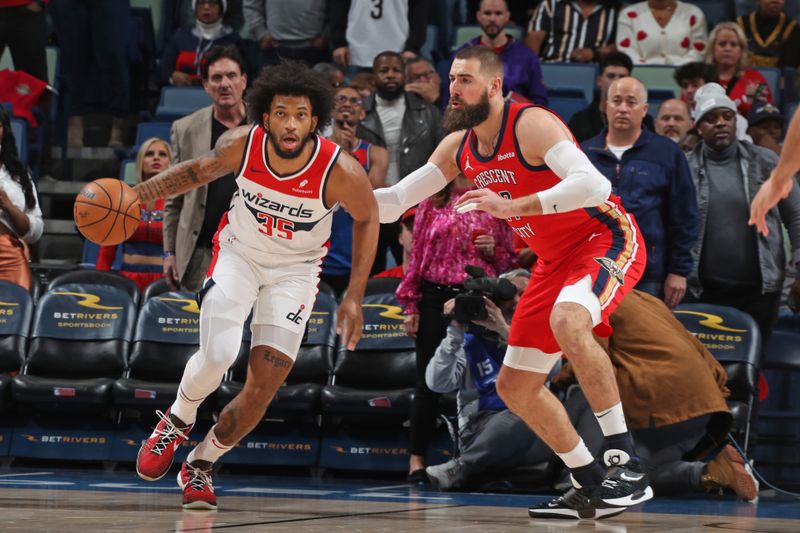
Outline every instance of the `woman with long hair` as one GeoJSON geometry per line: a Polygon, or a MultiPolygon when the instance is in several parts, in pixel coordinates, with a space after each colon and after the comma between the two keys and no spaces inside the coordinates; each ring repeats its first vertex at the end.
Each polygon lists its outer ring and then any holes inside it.
{"type": "Polygon", "coordinates": [[[705,62],[716,66],[719,74],[719,84],[726,89],[727,94],[737,105],[739,114],[746,117],[754,102],[759,101],[773,103],[773,96],[766,80],[761,73],[754,69],[748,67],[748,46],[746,38],[740,27],[734,22],[722,22],[712,30],[706,55],[705,62]]]}
{"type": "MultiPolygon", "coordinates": [[[[142,292],[151,283],[163,277],[163,250],[162,229],[164,214],[164,199],[159,199],[154,202],[140,204],[140,225],[132,236],[122,244],[122,264],[119,273],[135,281],[142,292]]],[[[155,137],[145,140],[138,152],[136,162],[136,171],[137,183],[142,183],[170,166],[173,156],[170,145],[161,139],[155,137]]],[[[100,247],[96,268],[100,270],[111,270],[117,251],[117,245],[100,247]]]]}
{"type": "Polygon", "coordinates": [[[29,263],[27,245],[38,241],[43,231],[43,222],[42,215],[38,202],[36,190],[28,170],[19,158],[15,137],[12,131],[10,118],[4,107],[0,108],[0,279],[18,284],[30,290],[32,282],[32,275],[29,263]]]}
{"type": "Polygon", "coordinates": [[[404,306],[406,331],[415,338],[417,379],[410,422],[410,447],[409,482],[421,482],[425,480],[425,456],[427,448],[433,438],[440,395],[430,390],[425,381],[426,367],[446,333],[448,321],[443,315],[443,304],[457,294],[467,276],[464,269],[468,264],[482,267],[488,277],[495,277],[517,265],[517,261],[513,246],[513,235],[506,222],[481,211],[458,213],[454,208],[455,202],[472,186],[465,178],[458,177],[437,194],[421,203],[417,209],[414,222],[412,251],[401,283],[396,292],[398,301],[404,306]]]}

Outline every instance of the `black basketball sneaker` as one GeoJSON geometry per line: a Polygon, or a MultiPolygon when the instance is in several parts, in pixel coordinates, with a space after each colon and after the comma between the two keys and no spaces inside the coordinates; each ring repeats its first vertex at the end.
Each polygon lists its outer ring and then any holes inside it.
{"type": "Polygon", "coordinates": [[[623,507],[627,507],[645,502],[653,497],[653,492],[649,484],[649,480],[644,468],[639,460],[631,457],[623,451],[611,449],[605,452],[603,459],[608,468],[602,484],[593,491],[592,501],[596,506],[601,504],[623,507]]]}
{"type": "Polygon", "coordinates": [[[593,494],[599,486],[593,489],[572,487],[560,497],[554,499],[529,508],[528,513],[531,518],[560,519],[600,519],[612,517],[620,514],[625,511],[626,507],[615,506],[606,504],[601,501],[599,505],[593,502],[593,494]]]}

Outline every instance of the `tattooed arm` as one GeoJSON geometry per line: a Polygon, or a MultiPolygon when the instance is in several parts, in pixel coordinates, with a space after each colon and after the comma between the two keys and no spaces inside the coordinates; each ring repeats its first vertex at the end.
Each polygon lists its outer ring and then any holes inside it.
{"type": "Polygon", "coordinates": [[[218,140],[213,150],[197,158],[180,163],[139,184],[134,187],[141,201],[147,202],[162,198],[181,194],[205,184],[227,174],[238,171],[243,158],[250,126],[242,126],[226,131],[218,140]]]}

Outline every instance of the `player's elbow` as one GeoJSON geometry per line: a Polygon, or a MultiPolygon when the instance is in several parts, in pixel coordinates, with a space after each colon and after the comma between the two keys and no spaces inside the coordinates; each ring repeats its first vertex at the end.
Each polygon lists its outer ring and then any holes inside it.
{"type": "Polygon", "coordinates": [[[583,207],[594,207],[603,203],[608,199],[611,192],[611,183],[603,176],[599,172],[595,171],[591,179],[587,181],[587,195],[583,207]]]}

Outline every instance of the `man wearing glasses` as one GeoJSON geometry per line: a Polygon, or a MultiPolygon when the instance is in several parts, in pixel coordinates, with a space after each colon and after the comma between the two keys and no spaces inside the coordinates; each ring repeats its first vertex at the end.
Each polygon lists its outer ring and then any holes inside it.
{"type": "Polygon", "coordinates": [[[416,94],[424,100],[438,108],[442,114],[447,103],[447,99],[442,97],[442,85],[441,78],[431,62],[427,59],[420,56],[411,59],[406,62],[406,81],[405,90],[416,94]]]}
{"type": "MultiPolygon", "coordinates": [[[[388,164],[388,153],[385,148],[371,144],[359,138],[356,129],[366,115],[363,106],[363,99],[354,87],[345,86],[337,89],[333,101],[332,125],[333,131],[327,138],[339,145],[345,153],[352,155],[360,163],[367,173],[373,188],[384,187],[388,164]]],[[[323,262],[321,279],[334,289],[339,296],[348,285],[352,263],[352,232],[353,218],[341,205],[333,213],[329,251],[323,262]]]]}

